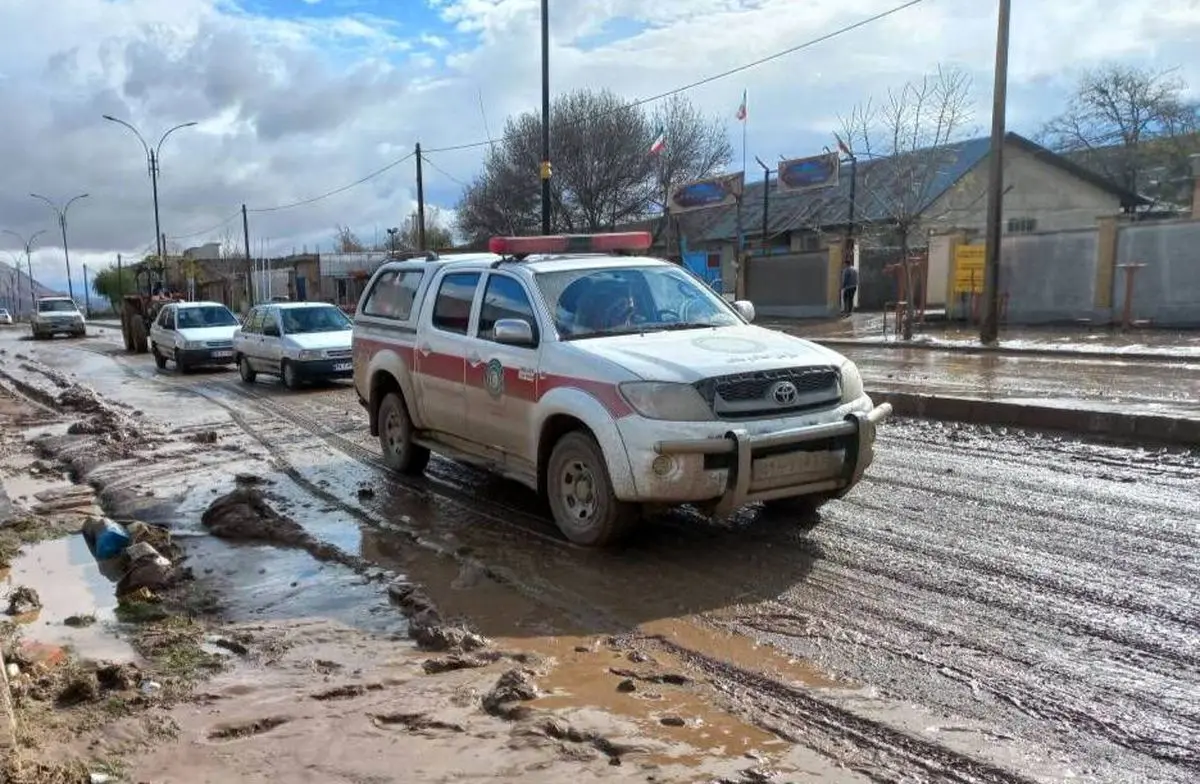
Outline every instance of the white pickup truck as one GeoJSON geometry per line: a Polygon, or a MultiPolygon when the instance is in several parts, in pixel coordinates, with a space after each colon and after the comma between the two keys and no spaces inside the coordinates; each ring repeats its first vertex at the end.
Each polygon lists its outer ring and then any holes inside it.
{"type": "Polygon", "coordinates": [[[715,516],[726,516],[747,503],[760,502],[806,513],[852,489],[871,462],[877,425],[892,413],[889,405],[873,406],[854,364],[833,351],[794,336],[753,326],[754,310],[750,302],[728,303],[696,277],[672,262],[627,254],[649,248],[649,233],[493,238],[488,253],[386,263],[370,279],[356,310],[352,340],[355,387],[389,466],[403,473],[421,473],[433,452],[483,466],[544,493],[559,528],[573,542],[590,546],[616,542],[648,506],[691,504],[715,516]]]}

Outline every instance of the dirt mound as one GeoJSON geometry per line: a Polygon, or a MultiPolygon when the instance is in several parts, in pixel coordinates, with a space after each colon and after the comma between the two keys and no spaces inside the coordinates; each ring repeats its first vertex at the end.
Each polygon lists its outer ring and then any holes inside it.
{"type": "Polygon", "coordinates": [[[18,586],[9,594],[6,612],[9,616],[22,616],[40,610],[43,606],[37,593],[33,589],[26,586],[18,586]]]}
{"type": "MultiPolygon", "coordinates": [[[[69,385],[57,397],[57,404],[60,409],[80,413],[99,413],[105,410],[104,404],[94,391],[79,385],[69,385]]],[[[46,375],[56,381],[60,381],[47,373],[46,375]]]]}
{"type": "Polygon", "coordinates": [[[240,487],[230,493],[215,500],[202,515],[201,524],[216,537],[235,541],[257,541],[304,549],[314,542],[298,523],[282,515],[272,508],[261,492],[253,487],[240,487]]]}
{"type": "Polygon", "coordinates": [[[540,693],[531,671],[515,667],[503,673],[493,688],[482,699],[482,705],[487,714],[508,719],[516,719],[528,713],[528,709],[519,704],[536,699],[540,693]]]}

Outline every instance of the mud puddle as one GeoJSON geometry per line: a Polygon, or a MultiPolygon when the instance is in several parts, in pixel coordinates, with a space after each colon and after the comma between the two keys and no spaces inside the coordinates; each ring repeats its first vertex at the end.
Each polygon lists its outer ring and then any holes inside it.
{"type": "Polygon", "coordinates": [[[137,657],[130,645],[116,635],[114,613],[117,603],[113,584],[100,574],[82,536],[75,535],[27,546],[14,563],[4,582],[6,593],[21,585],[33,589],[41,600],[41,609],[13,619],[27,628],[27,634],[44,643],[70,647],[82,658],[120,662],[134,661],[137,657]]]}

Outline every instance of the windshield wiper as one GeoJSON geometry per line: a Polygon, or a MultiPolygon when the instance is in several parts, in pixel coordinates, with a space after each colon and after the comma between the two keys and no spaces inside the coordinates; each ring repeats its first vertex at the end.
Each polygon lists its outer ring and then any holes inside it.
{"type": "Polygon", "coordinates": [[[659,324],[646,331],[673,331],[693,329],[706,329],[715,328],[717,325],[711,323],[689,322],[675,322],[673,323],[659,324]]]}

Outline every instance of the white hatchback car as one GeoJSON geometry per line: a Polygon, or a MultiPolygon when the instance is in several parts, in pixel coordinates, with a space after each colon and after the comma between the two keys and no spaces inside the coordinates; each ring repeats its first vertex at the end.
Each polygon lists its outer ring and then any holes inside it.
{"type": "Polygon", "coordinates": [[[173,361],[178,371],[184,374],[194,367],[227,365],[234,363],[233,336],[239,325],[237,318],[225,305],[215,302],[178,302],[163,306],[150,328],[150,349],[158,368],[165,368],[168,361],[173,361]]]}
{"type": "Polygon", "coordinates": [[[351,343],[352,337],[352,323],[339,307],[325,303],[293,302],[274,302],[254,307],[233,339],[235,357],[242,380],[252,384],[259,373],[279,376],[289,389],[295,389],[308,380],[348,378],[353,374],[351,343]]]}

